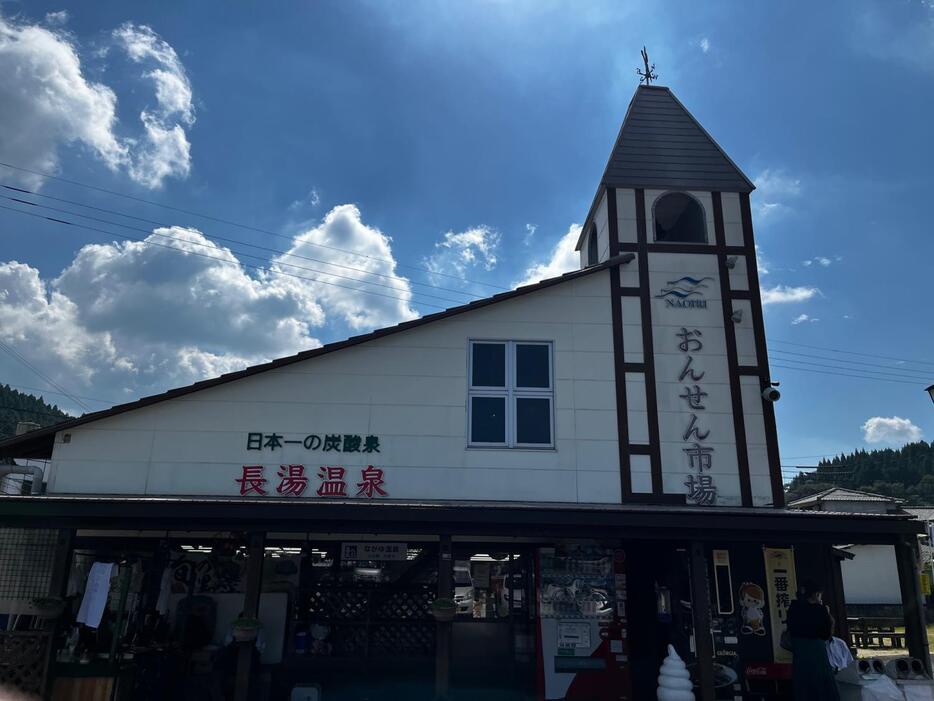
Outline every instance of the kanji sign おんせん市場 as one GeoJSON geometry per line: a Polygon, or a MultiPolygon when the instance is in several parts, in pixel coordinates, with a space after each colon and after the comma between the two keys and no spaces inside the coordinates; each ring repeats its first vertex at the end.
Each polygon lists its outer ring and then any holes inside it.
{"type": "MultiPolygon", "coordinates": [[[[349,498],[347,468],[340,466],[320,466],[315,476],[318,485],[314,492],[318,497],[349,498]]],[[[300,464],[280,465],[271,482],[279,481],[274,488],[276,493],[283,496],[302,496],[309,485],[309,477],[305,473],[305,466],[300,464]]],[[[360,468],[359,482],[349,477],[354,492],[353,496],[371,498],[389,495],[385,488],[384,470],[370,465],[360,468]]],[[[241,476],[234,480],[239,486],[240,496],[256,495],[267,496],[272,488],[263,465],[243,465],[241,476]]]]}
{"type": "Polygon", "coordinates": [[[247,436],[246,449],[259,451],[266,450],[273,450],[291,445],[300,446],[307,450],[319,450],[323,452],[366,453],[380,453],[380,437],[372,435],[361,436],[360,434],[308,434],[299,438],[285,438],[284,434],[255,432],[249,432],[247,436]]]}

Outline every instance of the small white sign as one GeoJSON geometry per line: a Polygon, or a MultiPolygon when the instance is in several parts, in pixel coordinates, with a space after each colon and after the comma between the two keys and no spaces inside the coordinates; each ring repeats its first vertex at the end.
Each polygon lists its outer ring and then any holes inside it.
{"type": "Polygon", "coordinates": [[[341,559],[345,561],[404,561],[407,556],[407,543],[378,542],[342,542],[341,559]]]}
{"type": "Polygon", "coordinates": [[[591,625],[587,622],[579,623],[563,622],[558,623],[558,647],[572,649],[589,649],[591,646],[591,625]]]}

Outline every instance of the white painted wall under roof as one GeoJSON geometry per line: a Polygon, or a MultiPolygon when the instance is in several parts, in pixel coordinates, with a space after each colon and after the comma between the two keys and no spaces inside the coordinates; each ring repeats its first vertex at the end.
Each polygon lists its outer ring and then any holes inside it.
{"type": "Polygon", "coordinates": [[[611,316],[608,271],[600,272],[380,339],[71,429],[69,443],[56,435],[48,492],[65,493],[238,496],[242,465],[264,464],[270,500],[275,498],[276,471],[280,464],[304,464],[311,483],[303,498],[315,498],[318,466],[339,463],[348,469],[348,489],[368,462],[384,469],[389,498],[577,502],[619,502],[620,496],[611,316]],[[548,340],[554,342],[556,439],[555,450],[466,449],[467,339],[548,340]],[[247,432],[279,433],[292,440],[313,433],[372,434],[380,437],[380,454],[307,452],[301,445],[261,451],[246,451],[247,432]]]}
{"type": "Polygon", "coordinates": [[[854,555],[853,560],[842,560],[842,575],[845,601],[849,604],[901,604],[901,594],[894,546],[885,545],[854,545],[846,549],[854,555]]]}

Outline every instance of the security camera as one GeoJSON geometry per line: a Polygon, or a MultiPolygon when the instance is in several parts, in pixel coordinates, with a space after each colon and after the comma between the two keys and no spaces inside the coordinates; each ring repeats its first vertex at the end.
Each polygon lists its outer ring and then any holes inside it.
{"type": "Polygon", "coordinates": [[[765,388],[764,388],[761,394],[764,400],[771,402],[775,402],[778,401],[781,395],[780,391],[774,386],[771,385],[765,388]]]}

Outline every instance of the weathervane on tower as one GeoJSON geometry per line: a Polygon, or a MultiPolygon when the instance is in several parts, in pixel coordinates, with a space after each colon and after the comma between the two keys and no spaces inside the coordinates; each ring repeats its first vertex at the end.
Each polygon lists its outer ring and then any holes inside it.
{"type": "Polygon", "coordinates": [[[646,85],[650,85],[652,80],[657,79],[657,75],[655,72],[655,64],[649,64],[648,54],[645,46],[644,45],[641,54],[645,67],[644,71],[637,68],[636,71],[640,78],[640,83],[644,82],[646,85]]]}

